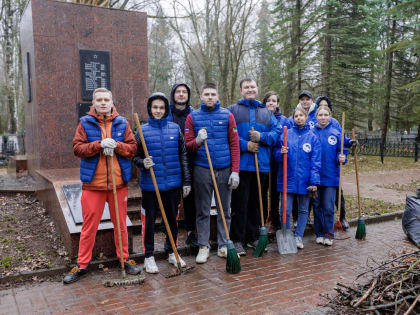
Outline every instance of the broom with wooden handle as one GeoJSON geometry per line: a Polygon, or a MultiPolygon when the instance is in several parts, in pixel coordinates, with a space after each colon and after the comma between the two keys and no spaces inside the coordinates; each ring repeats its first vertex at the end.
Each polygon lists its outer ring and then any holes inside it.
{"type": "MultiPolygon", "coordinates": [[[[256,257],[261,257],[263,254],[268,243],[268,238],[267,231],[264,224],[263,206],[262,199],[261,185],[259,173],[258,154],[257,152],[254,152],[254,158],[256,170],[257,184],[258,187],[259,205],[261,221],[260,234],[258,242],[256,247],[253,252],[253,256],[256,257]]],[[[254,131],[254,127],[252,127],[252,131],[254,131]]]]}
{"type": "MultiPolygon", "coordinates": [[[[357,146],[354,150],[354,159],[356,178],[357,191],[358,211],[359,216],[358,219],[358,223],[355,238],[360,240],[364,240],[366,237],[366,226],[365,221],[362,216],[360,197],[359,177],[358,174],[358,163],[357,150],[357,146]]],[[[356,141],[354,127],[352,130],[352,139],[356,141]]]]}
{"type": "Polygon", "coordinates": [[[235,274],[240,272],[241,270],[240,260],[233,243],[230,239],[229,231],[226,222],[218,188],[214,173],[211,159],[206,139],[203,141],[209,166],[213,184],[215,193],[219,208],[220,216],[221,216],[226,235],[227,243],[227,253],[226,270],[228,273],[235,274]]]}

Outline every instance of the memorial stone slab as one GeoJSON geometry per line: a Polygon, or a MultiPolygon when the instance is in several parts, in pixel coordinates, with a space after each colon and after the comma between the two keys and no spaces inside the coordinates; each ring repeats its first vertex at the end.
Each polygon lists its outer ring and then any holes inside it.
{"type": "MultiPolygon", "coordinates": [[[[65,196],[73,218],[75,224],[82,224],[83,221],[81,204],[82,184],[63,184],[62,189],[65,196]]],[[[106,201],[102,217],[101,218],[101,222],[108,221],[110,220],[110,216],[108,203],[106,201]]]]}

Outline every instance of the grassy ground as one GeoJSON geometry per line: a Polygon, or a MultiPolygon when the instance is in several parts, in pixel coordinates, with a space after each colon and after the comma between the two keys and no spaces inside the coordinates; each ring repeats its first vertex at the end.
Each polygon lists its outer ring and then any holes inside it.
{"type": "MultiPolygon", "coordinates": [[[[420,169],[420,161],[415,163],[413,158],[389,157],[384,157],[384,164],[382,164],[379,156],[372,156],[358,155],[358,162],[359,172],[389,171],[393,170],[414,169],[420,169]]],[[[354,157],[351,155],[348,156],[349,162],[343,168],[343,174],[348,174],[354,172],[354,157]]]]}
{"type": "MultiPolygon", "coordinates": [[[[402,203],[400,204],[396,204],[374,199],[368,198],[361,198],[361,204],[362,214],[365,215],[371,216],[384,214],[404,210],[406,205],[402,203]]],[[[345,195],[346,209],[346,217],[349,219],[358,218],[358,211],[357,196],[351,196],[345,195]]]]}
{"type": "Polygon", "coordinates": [[[420,186],[420,179],[416,180],[411,180],[410,183],[406,184],[392,183],[394,184],[386,184],[378,185],[376,186],[381,187],[394,190],[401,191],[416,192],[417,190],[420,186]]]}

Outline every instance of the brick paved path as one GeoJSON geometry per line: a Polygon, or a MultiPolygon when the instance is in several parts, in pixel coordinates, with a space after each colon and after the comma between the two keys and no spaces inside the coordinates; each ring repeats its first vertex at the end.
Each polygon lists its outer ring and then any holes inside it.
{"type": "MultiPolygon", "coordinates": [[[[268,253],[262,258],[254,258],[249,250],[247,256],[241,259],[242,271],[238,276],[225,273],[225,261],[217,257],[213,251],[208,264],[197,266],[193,273],[169,279],[164,278],[162,274],[157,275],[147,275],[145,285],[122,288],[106,288],[101,285],[101,281],[104,277],[115,278],[120,275],[115,269],[108,272],[93,272],[87,277],[72,285],[65,286],[60,283],[51,283],[33,284],[0,292],[0,314],[27,314],[31,313],[46,314],[92,314],[108,312],[112,314],[245,314],[293,314],[312,309],[325,302],[319,293],[334,293],[333,288],[336,282],[350,282],[366,265],[367,257],[379,261],[387,258],[392,253],[399,253],[404,248],[415,249],[405,238],[400,220],[367,226],[368,235],[366,241],[359,242],[354,239],[354,228],[349,233],[350,239],[338,241],[330,248],[315,244],[313,236],[304,237],[305,249],[294,255],[280,256],[276,251],[275,244],[270,244],[268,253]]],[[[167,261],[158,261],[161,274],[169,271],[167,261]]],[[[186,257],[187,264],[194,264],[194,257],[186,257]]],[[[368,261],[373,265],[373,260],[368,261]]]]}

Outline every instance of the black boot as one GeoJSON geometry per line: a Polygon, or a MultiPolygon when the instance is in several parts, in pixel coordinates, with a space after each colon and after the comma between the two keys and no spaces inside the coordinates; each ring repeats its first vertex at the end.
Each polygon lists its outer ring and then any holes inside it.
{"type": "Polygon", "coordinates": [[[345,217],[342,217],[340,220],[341,224],[343,228],[343,230],[347,230],[349,228],[349,224],[345,217]]]}
{"type": "MultiPolygon", "coordinates": [[[[141,273],[141,268],[135,264],[137,263],[132,259],[128,260],[129,261],[124,262],[124,268],[126,272],[127,273],[131,275],[137,275],[141,273]]],[[[121,264],[120,267],[121,269],[121,264]]]]}
{"type": "Polygon", "coordinates": [[[194,231],[190,231],[192,232],[188,232],[188,233],[185,243],[190,246],[193,247],[197,247],[198,249],[198,241],[194,231]]]}
{"type": "Polygon", "coordinates": [[[69,284],[77,281],[88,273],[88,269],[86,268],[80,268],[78,264],[77,266],[73,267],[73,269],[64,277],[63,282],[65,284],[69,284]]]}

